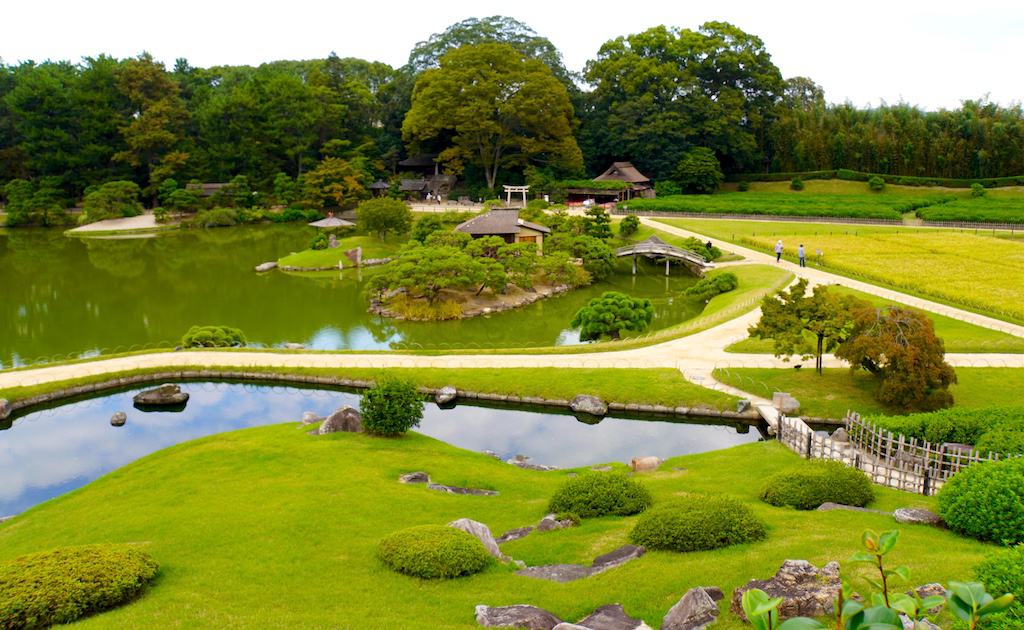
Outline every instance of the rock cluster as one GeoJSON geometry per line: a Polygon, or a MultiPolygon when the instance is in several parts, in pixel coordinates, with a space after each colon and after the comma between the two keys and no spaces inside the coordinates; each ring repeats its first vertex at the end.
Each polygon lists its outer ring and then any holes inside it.
{"type": "Polygon", "coordinates": [[[620,604],[609,604],[598,608],[589,615],[575,624],[562,621],[550,612],[531,605],[520,604],[511,606],[493,607],[478,604],[475,610],[477,623],[484,627],[507,628],[519,628],[535,630],[651,630],[642,620],[630,617],[620,604]]]}
{"type": "Polygon", "coordinates": [[[832,561],[820,569],[805,560],[786,560],[775,576],[768,580],[753,580],[733,592],[731,611],[742,619],[746,620],[741,604],[743,593],[755,588],[765,591],[771,598],[780,597],[784,599],[778,608],[780,620],[798,616],[819,617],[832,614],[835,600],[841,588],[838,563],[832,561]]]}
{"type": "Polygon", "coordinates": [[[138,393],[133,397],[133,401],[136,405],[153,406],[175,406],[185,404],[189,398],[189,394],[181,391],[180,385],[172,384],[163,384],[156,388],[138,393]]]}

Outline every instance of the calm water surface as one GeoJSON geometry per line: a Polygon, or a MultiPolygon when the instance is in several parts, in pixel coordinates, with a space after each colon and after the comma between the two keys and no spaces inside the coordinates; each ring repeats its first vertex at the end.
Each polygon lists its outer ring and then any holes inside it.
{"type": "MultiPolygon", "coordinates": [[[[132,396],[143,388],[117,393],[31,413],[15,420],[12,427],[0,431],[0,516],[17,514],[38,503],[73,490],[106,473],[160,449],[195,438],[236,429],[299,420],[304,410],[326,415],[344,404],[358,407],[359,395],[344,392],[222,383],[188,383],[181,386],[192,396],[182,412],[143,412],[132,407],[132,396]],[[124,427],[111,427],[108,419],[117,411],[125,411],[129,419],[124,427]]],[[[608,417],[595,425],[584,424],[570,415],[460,405],[447,411],[428,403],[418,431],[459,447],[476,451],[491,449],[506,458],[525,453],[537,463],[569,467],[616,461],[625,462],[638,455],[672,456],[720,449],[760,439],[756,428],[742,434],[732,425],[672,422],[608,417]]]]}
{"type": "Polygon", "coordinates": [[[314,349],[358,349],[530,347],[580,343],[577,332],[567,327],[575,312],[591,298],[610,289],[652,299],[656,309],[653,331],[697,316],[703,305],[680,295],[696,279],[679,270],[666,279],[661,267],[643,263],[639,276],[630,275],[628,261],[621,261],[620,271],[608,281],[517,310],[455,322],[398,322],[368,314],[363,288],[373,269],[300,275],[277,272],[255,274],[253,266],[305,248],[315,231],[305,226],[283,225],[173,232],[153,238],[109,239],[66,238],[59,229],[0,229],[0,369],[47,358],[88,356],[144,344],[174,345],[192,324],[222,324],[241,328],[252,343],[273,346],[295,341],[314,349]]]}

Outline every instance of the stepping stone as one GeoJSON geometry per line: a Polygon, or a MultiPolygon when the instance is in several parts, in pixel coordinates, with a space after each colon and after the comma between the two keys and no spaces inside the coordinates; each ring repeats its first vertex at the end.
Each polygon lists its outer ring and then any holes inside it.
{"type": "Polygon", "coordinates": [[[482,496],[494,496],[500,494],[496,491],[473,488],[469,488],[450,486],[439,484],[430,483],[427,487],[432,490],[443,492],[450,494],[482,496]]]}
{"type": "Polygon", "coordinates": [[[484,605],[478,605],[475,609],[477,623],[484,627],[509,628],[524,628],[532,630],[551,630],[562,621],[549,612],[534,606],[521,604],[501,607],[492,607],[484,605]]]}

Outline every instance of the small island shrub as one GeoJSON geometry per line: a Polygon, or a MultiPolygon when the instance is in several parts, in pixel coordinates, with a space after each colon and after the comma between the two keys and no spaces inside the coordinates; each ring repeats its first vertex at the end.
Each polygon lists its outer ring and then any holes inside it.
{"type": "Polygon", "coordinates": [[[0,563],[0,629],[41,628],[73,622],[89,615],[124,604],[140,594],[157,573],[158,564],[138,546],[105,544],[68,547],[20,557],[0,563]]]}
{"type": "Polygon", "coordinates": [[[585,341],[608,337],[619,340],[623,333],[645,331],[654,317],[654,309],[650,300],[645,298],[636,298],[617,292],[605,292],[598,298],[594,298],[576,313],[569,326],[580,329],[580,338],[585,341]]]}
{"type": "Polygon", "coordinates": [[[686,289],[685,295],[706,301],[720,294],[734,290],[738,287],[739,281],[736,275],[730,272],[727,272],[710,277],[703,278],[693,285],[686,289]]]}
{"type": "Polygon", "coordinates": [[[885,190],[885,180],[881,176],[876,175],[869,177],[868,183],[869,189],[873,191],[879,192],[885,190]]]}
{"type": "Polygon", "coordinates": [[[552,513],[572,513],[582,518],[588,518],[611,515],[626,516],[640,513],[652,504],[651,494],[641,483],[622,474],[614,473],[589,473],[567,480],[557,491],[548,504],[548,511],[552,513]]]}
{"type": "Polygon", "coordinates": [[[414,384],[405,380],[390,379],[379,382],[363,394],[360,407],[364,429],[369,433],[384,436],[395,436],[403,434],[412,428],[418,426],[423,414],[423,401],[414,384]]]}
{"type": "Polygon", "coordinates": [[[620,221],[619,228],[619,235],[623,238],[628,238],[638,231],[640,224],[639,218],[634,215],[627,215],[620,221]]]}
{"type": "Polygon", "coordinates": [[[950,529],[957,533],[981,540],[1007,545],[1024,543],[1024,457],[999,461],[977,463],[958,473],[943,485],[938,496],[940,514],[950,529]]]}
{"type": "Polygon", "coordinates": [[[643,514],[630,534],[630,541],[646,548],[682,552],[711,550],[732,545],[761,540],[766,537],[766,527],[747,507],[737,500],[725,497],[687,496],[652,508],[643,514]]]}
{"type": "Polygon", "coordinates": [[[385,565],[396,572],[426,579],[446,579],[478,573],[491,564],[491,557],[482,543],[469,533],[452,527],[436,525],[425,525],[401,530],[386,537],[378,545],[378,556],[385,565]]]}
{"type": "Polygon", "coordinates": [[[772,505],[783,507],[787,506],[802,510],[814,509],[827,502],[862,507],[874,499],[874,492],[870,480],[858,469],[847,467],[838,461],[810,462],[796,469],[783,471],[769,478],[762,489],[760,496],[762,500],[772,505]]]}
{"type": "Polygon", "coordinates": [[[970,185],[971,196],[977,198],[984,197],[987,192],[984,186],[980,183],[975,182],[970,185]]]}
{"type": "Polygon", "coordinates": [[[239,216],[236,210],[228,208],[216,208],[208,210],[201,211],[188,223],[194,227],[208,228],[236,226],[239,222],[239,216]]]}
{"type": "Polygon", "coordinates": [[[800,191],[804,190],[805,186],[804,181],[798,177],[793,177],[790,183],[790,189],[794,191],[800,191]]]}
{"type": "Polygon", "coordinates": [[[1014,595],[1014,602],[1011,608],[1004,613],[992,618],[987,627],[996,630],[1019,630],[1024,627],[1024,543],[1012,548],[990,555],[975,568],[975,576],[986,588],[988,593],[1009,593],[1014,595]]]}
{"type": "Polygon", "coordinates": [[[320,231],[311,239],[309,248],[313,250],[323,250],[327,249],[329,242],[329,236],[324,232],[320,231]]]}
{"type": "Polygon", "coordinates": [[[214,326],[192,326],[181,339],[181,345],[186,348],[201,347],[237,347],[246,345],[246,338],[243,332],[239,329],[227,326],[214,326]]]}

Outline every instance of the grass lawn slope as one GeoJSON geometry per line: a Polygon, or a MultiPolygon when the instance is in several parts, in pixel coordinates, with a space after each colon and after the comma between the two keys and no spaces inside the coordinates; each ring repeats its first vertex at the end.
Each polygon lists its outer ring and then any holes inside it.
{"type": "Polygon", "coordinates": [[[403,243],[407,240],[406,236],[396,236],[392,235],[383,240],[374,235],[356,235],[339,239],[339,247],[331,249],[315,250],[309,249],[282,257],[278,261],[278,265],[305,268],[311,268],[332,266],[336,267],[339,261],[344,261],[346,267],[352,266],[344,252],[358,247],[362,247],[362,255],[364,259],[388,257],[396,253],[403,243]]]}
{"type": "MultiPolygon", "coordinates": [[[[105,542],[141,542],[162,567],[152,588],[136,602],[80,622],[80,628],[475,628],[474,606],[531,603],[575,622],[602,604],[617,602],[655,628],[667,610],[690,587],[715,584],[728,592],[752,578],[769,577],[787,558],[803,558],[818,564],[848,558],[857,548],[862,530],[894,528],[891,517],[868,513],[800,512],[763,505],[756,497],[764,478],[802,460],[773,441],[669,460],[660,471],[640,476],[659,502],[686,491],[738,497],[769,524],[767,540],[710,552],[679,554],[658,551],[597,576],[564,585],[515,575],[510,567],[494,566],[475,576],[445,581],[424,581],[390,572],[376,558],[377,541],[398,529],[468,517],[485,523],[496,533],[538,521],[565,472],[531,472],[415,434],[397,440],[342,433],[313,437],[292,423],[221,434],[160,451],[0,526],[0,560],[65,545],[105,542]],[[395,481],[401,473],[423,469],[441,483],[494,488],[501,495],[488,497],[446,495],[395,481]]],[[[503,551],[530,564],[588,561],[625,543],[636,517],[586,519],[579,528],[543,533],[504,546],[503,551]]],[[[988,548],[945,531],[924,526],[905,526],[893,560],[910,566],[915,584],[967,577],[988,548]]],[[[907,504],[934,508],[935,500],[882,489],[873,507],[888,510],[907,504]]],[[[720,628],[743,628],[741,622],[726,614],[720,628]]]]}

